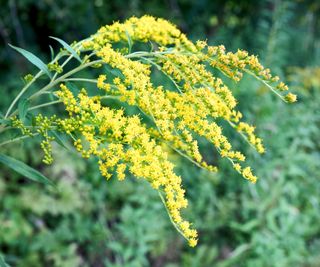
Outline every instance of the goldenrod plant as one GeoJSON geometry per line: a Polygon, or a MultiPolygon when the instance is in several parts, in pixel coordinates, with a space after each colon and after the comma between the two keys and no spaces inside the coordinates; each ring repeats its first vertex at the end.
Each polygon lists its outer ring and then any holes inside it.
{"type": "MultiPolygon", "coordinates": [[[[217,154],[229,161],[232,167],[246,179],[253,183],[257,180],[250,167],[245,162],[245,154],[232,148],[231,141],[224,134],[222,126],[232,128],[254,148],[261,154],[265,151],[262,141],[255,133],[255,127],[243,121],[241,112],[237,110],[237,101],[225,82],[226,78],[238,83],[246,73],[257,79],[285,102],[291,103],[296,101],[296,96],[288,91],[288,87],[276,76],[272,76],[269,69],[263,67],[256,56],[250,55],[245,51],[227,52],[224,46],[210,46],[204,41],[191,42],[176,26],[165,20],[147,16],[139,18],[133,17],[122,23],[117,22],[99,29],[97,33],[88,38],[70,45],[60,39],[52,37],[63,46],[56,56],[52,49],[52,60],[46,65],[38,57],[23,49],[11,46],[39,68],[38,74],[25,76],[25,85],[13,101],[1,120],[1,133],[17,128],[21,130],[21,135],[13,139],[2,141],[2,146],[31,137],[42,136],[41,146],[44,152],[44,163],[51,164],[53,160],[51,143],[55,141],[64,145],[61,135],[67,135],[84,158],[96,158],[102,176],[108,179],[115,175],[121,182],[129,174],[148,181],[159,194],[175,227],[188,241],[190,246],[196,246],[198,238],[197,232],[191,224],[181,216],[181,212],[188,204],[182,184],[182,178],[175,173],[173,164],[170,159],[171,152],[177,153],[198,167],[213,172],[217,172],[217,166],[212,165],[204,160],[198,145],[199,138],[204,138],[210,143],[217,154]],[[60,105],[64,107],[63,111],[49,116],[43,110],[50,105],[60,105]],[[167,81],[163,84],[156,84],[153,79],[154,75],[162,75],[167,81]],[[136,107],[137,113],[127,114],[130,106],[136,107]],[[74,89],[76,83],[87,86],[79,90],[74,89]],[[115,100],[122,104],[116,108],[110,102],[115,100]],[[42,79],[47,76],[47,83],[42,79]]],[[[0,161],[27,177],[37,181],[48,182],[47,178],[27,165],[1,153],[0,161]]]]}

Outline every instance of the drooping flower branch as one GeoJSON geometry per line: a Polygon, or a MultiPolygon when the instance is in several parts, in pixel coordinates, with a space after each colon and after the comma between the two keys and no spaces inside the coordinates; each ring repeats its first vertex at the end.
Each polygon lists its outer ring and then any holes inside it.
{"type": "Polygon", "coordinates": [[[197,233],[189,222],[182,218],[181,211],[188,204],[182,184],[182,178],[175,173],[167,151],[173,150],[194,164],[209,171],[217,171],[217,167],[209,164],[204,160],[198,145],[198,138],[203,137],[213,145],[220,156],[229,160],[234,169],[251,182],[255,183],[257,178],[245,163],[245,156],[242,152],[234,150],[229,139],[224,135],[221,122],[225,121],[260,153],[264,152],[262,140],[255,135],[255,127],[243,121],[241,112],[236,109],[237,101],[230,90],[219,77],[215,76],[213,70],[218,70],[229,79],[239,82],[245,73],[254,76],[286,102],[296,102],[296,96],[288,92],[288,87],[260,64],[256,56],[250,55],[245,51],[239,50],[235,53],[225,51],[224,46],[209,46],[203,41],[192,42],[170,22],[149,16],[139,18],[133,17],[122,23],[117,22],[101,28],[98,32],[89,38],[69,46],[60,40],[65,49],[56,56],[48,65],[50,82],[27,99],[30,103],[46,91],[56,96],[56,100],[28,108],[29,112],[53,104],[63,103],[67,113],[52,116],[36,115],[32,123],[24,122],[16,115],[19,111],[13,111],[15,104],[28,88],[44,73],[43,69],[34,77],[27,76],[28,83],[10,107],[6,115],[6,119],[11,119],[11,127],[21,128],[23,134],[31,136],[40,135],[44,138],[41,145],[45,153],[44,163],[52,163],[51,142],[57,138],[52,132],[64,132],[73,139],[74,145],[84,158],[96,157],[102,175],[108,179],[115,175],[120,180],[124,180],[128,173],[138,178],[146,179],[154,189],[159,191],[172,221],[191,246],[195,246],[197,242],[197,233]],[[108,104],[110,98],[138,108],[139,114],[128,116],[125,107],[117,110],[108,104]],[[87,83],[91,85],[76,92],[69,87],[70,82],[87,83]],[[81,64],[71,70],[65,71],[66,64],[73,58],[78,59],[81,64]],[[152,78],[155,72],[163,76],[163,85],[157,85],[152,78]],[[81,70],[93,68],[92,78],[81,77],[81,70]]]}

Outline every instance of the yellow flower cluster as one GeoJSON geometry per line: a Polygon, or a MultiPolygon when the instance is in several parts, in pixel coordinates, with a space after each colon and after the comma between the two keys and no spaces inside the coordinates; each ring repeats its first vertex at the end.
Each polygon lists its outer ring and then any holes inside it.
{"type": "Polygon", "coordinates": [[[130,117],[125,116],[123,110],[115,110],[102,106],[98,97],[89,97],[84,88],[79,94],[76,99],[64,84],[61,84],[61,89],[57,93],[58,97],[62,100],[69,112],[69,118],[57,120],[57,124],[60,125],[60,129],[66,132],[75,133],[80,137],[74,143],[77,150],[82,153],[83,157],[97,156],[99,159],[99,167],[103,176],[109,179],[115,171],[119,180],[124,180],[126,171],[139,178],[143,178],[150,182],[153,188],[164,191],[166,198],[166,205],[173,220],[182,231],[184,235],[189,241],[190,245],[195,245],[197,241],[197,232],[191,228],[190,223],[182,219],[179,211],[187,206],[187,201],[184,196],[185,192],[182,188],[181,183],[181,178],[174,173],[173,169],[173,165],[168,159],[167,153],[162,148],[155,139],[150,136],[148,128],[142,124],[137,115],[130,117]]]}
{"type": "MultiPolygon", "coordinates": [[[[224,118],[234,125],[243,115],[234,109],[236,101],[231,92],[223,83],[221,79],[214,77],[201,62],[207,55],[194,53],[190,54],[190,46],[195,51],[196,45],[190,45],[186,48],[182,45],[177,48],[184,48],[186,53],[179,51],[175,53],[163,54],[157,54],[152,60],[148,60],[146,65],[142,62],[132,60],[127,56],[112,48],[111,37],[104,30],[97,35],[97,40],[92,41],[97,49],[97,55],[105,63],[120,70],[124,78],[115,77],[112,84],[116,86],[116,90],[110,91],[111,85],[104,82],[107,78],[104,74],[99,77],[97,84],[98,88],[106,90],[110,94],[121,95],[120,100],[125,101],[132,105],[137,105],[146,114],[153,118],[162,139],[168,143],[175,149],[183,153],[201,166],[215,172],[216,167],[207,165],[203,160],[197,144],[196,136],[203,136],[213,143],[222,157],[228,157],[236,167],[236,161],[244,161],[245,157],[241,152],[232,150],[232,146],[228,140],[222,133],[222,128],[215,122],[208,119],[224,118]],[[150,79],[150,68],[154,64],[174,82],[176,91],[165,90],[160,86],[154,87],[150,79]],[[102,39],[107,41],[103,47],[101,39],[104,34],[108,35],[102,39]]],[[[248,135],[248,141],[256,147],[259,152],[264,151],[260,138],[256,137],[248,124],[241,122],[241,127],[235,127],[238,131],[248,135]]],[[[256,179],[254,175],[249,176],[242,173],[244,169],[238,167],[237,170],[246,178],[255,183],[256,179]]],[[[160,43],[162,39],[155,36],[151,39],[163,45],[174,42],[170,38],[166,42],[160,43]]],[[[135,36],[135,32],[131,32],[132,38],[143,42],[148,37],[135,36]]],[[[162,21],[147,17],[160,25],[162,21]]],[[[128,24],[124,23],[122,27],[126,28],[128,24]]],[[[118,29],[123,24],[116,24],[118,29]]]]}
{"type": "Polygon", "coordinates": [[[239,49],[236,53],[229,52],[225,52],[225,46],[208,46],[206,54],[207,55],[207,59],[211,66],[218,69],[236,82],[240,81],[243,76],[243,73],[247,73],[255,77],[266,85],[267,87],[273,91],[285,101],[285,102],[292,103],[296,101],[296,95],[289,93],[285,95],[280,93],[288,90],[288,86],[283,83],[284,82],[279,82],[279,76],[272,76],[269,69],[265,69],[260,63],[256,55],[248,55],[248,52],[239,49]]]}
{"type": "MultiPolygon", "coordinates": [[[[96,85],[100,90],[98,95],[84,88],[75,96],[63,82],[55,95],[64,103],[69,116],[65,118],[48,118],[38,117],[39,131],[46,139],[42,146],[48,155],[50,151],[48,129],[53,127],[72,136],[75,148],[86,158],[93,156],[98,157],[101,174],[109,180],[114,174],[121,182],[129,173],[139,178],[146,179],[152,187],[165,194],[164,201],[172,220],[191,246],[197,245],[197,232],[181,216],[181,210],[187,206],[187,202],[180,177],[174,173],[174,167],[165,151],[169,148],[185,157],[198,166],[210,171],[217,171],[217,167],[209,164],[204,160],[198,145],[199,137],[207,139],[221,156],[228,159],[235,170],[254,184],[258,178],[252,173],[251,168],[244,163],[246,157],[240,151],[234,150],[230,141],[224,134],[221,122],[225,122],[242,136],[260,153],[264,152],[262,141],[255,133],[255,127],[242,121],[242,113],[236,109],[237,101],[228,87],[211,70],[216,69],[237,82],[242,78],[244,72],[256,78],[285,101],[290,102],[296,101],[296,96],[291,93],[286,93],[288,87],[261,65],[257,57],[239,49],[236,53],[226,52],[224,46],[209,46],[203,41],[192,42],[171,23],[163,19],[159,19],[149,16],[139,18],[133,17],[122,23],[117,22],[101,28],[97,33],[81,43],[80,55],[83,55],[83,64],[89,64],[92,57],[96,60],[92,66],[103,67],[95,71],[96,85]],[[103,98],[115,97],[122,102],[137,107],[142,115],[126,116],[126,105],[121,109],[110,108],[103,98]],[[156,85],[152,78],[155,71],[166,79],[166,86],[156,85]],[[148,47],[145,51],[135,51],[136,47],[148,47]],[[142,117],[147,118],[149,123],[142,124],[142,117]]],[[[58,66],[50,66],[58,72],[58,66]]],[[[84,81],[93,81],[89,79],[78,79],[84,81]]],[[[50,157],[45,160],[51,162],[50,157]]]]}
{"type": "MultiPolygon", "coordinates": [[[[242,166],[245,156],[239,151],[234,151],[230,142],[223,133],[222,127],[217,122],[222,119],[226,121],[250,143],[259,153],[263,153],[265,149],[260,138],[255,135],[255,128],[241,120],[243,114],[236,110],[237,101],[230,90],[220,78],[215,77],[212,73],[212,68],[217,69],[230,78],[237,82],[247,73],[262,81],[269,88],[287,102],[292,102],[296,101],[296,96],[290,93],[284,96],[280,93],[288,90],[288,87],[270,74],[270,70],[263,67],[256,56],[250,55],[245,51],[239,50],[235,53],[226,52],[224,46],[209,46],[203,41],[198,41],[194,44],[172,24],[162,19],[157,19],[150,16],[144,16],[140,18],[133,17],[122,23],[117,22],[111,25],[103,27],[88,41],[83,44],[85,50],[92,50],[107,65],[114,69],[120,70],[121,76],[108,79],[104,73],[99,76],[97,82],[97,87],[101,89],[108,95],[119,96],[120,100],[139,107],[142,112],[153,120],[156,128],[149,128],[150,135],[157,140],[165,143],[174,150],[186,157],[199,166],[212,171],[216,171],[217,167],[208,165],[203,159],[198,147],[197,137],[202,136],[212,143],[222,157],[228,158],[235,170],[245,178],[255,183],[257,178],[252,172],[250,167],[242,166]],[[153,68],[161,72],[172,84],[172,88],[164,88],[160,86],[154,86],[151,80],[151,75],[153,68]],[[135,43],[153,43],[160,49],[147,53],[139,52],[129,53],[135,43]],[[126,51],[116,48],[120,44],[128,43],[130,49],[126,51]]],[[[111,164],[117,164],[114,160],[111,164]]],[[[183,232],[184,227],[180,226],[183,232]]]]}
{"type": "Polygon", "coordinates": [[[142,42],[155,42],[164,46],[173,45],[178,46],[182,45],[192,51],[196,51],[196,48],[192,42],[188,40],[185,34],[181,33],[177,28],[177,27],[168,21],[160,18],[156,18],[146,15],[140,18],[133,17],[127,20],[123,23],[116,22],[111,25],[107,25],[100,28],[96,35],[93,36],[93,42],[89,41],[82,44],[86,48],[90,48],[97,50],[104,47],[107,44],[130,40],[142,42]]]}

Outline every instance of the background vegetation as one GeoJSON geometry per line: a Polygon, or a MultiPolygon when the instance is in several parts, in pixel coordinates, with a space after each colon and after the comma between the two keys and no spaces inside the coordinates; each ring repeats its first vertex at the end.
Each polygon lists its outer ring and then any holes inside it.
{"type": "MultiPolygon", "coordinates": [[[[47,36],[56,36],[70,42],[81,39],[95,32],[100,26],[135,15],[149,14],[166,18],[174,22],[193,39],[208,39],[209,44],[225,44],[228,50],[244,49],[259,55],[263,63],[282,77],[299,96],[299,103],[290,106],[284,104],[259,83],[248,77],[239,84],[230,84],[241,103],[240,107],[249,122],[254,123],[265,141],[267,153],[261,157],[241,142],[235,145],[250,154],[251,163],[260,179],[256,185],[252,185],[240,177],[223,161],[219,162],[220,172],[215,175],[205,172],[177,157],[177,171],[183,176],[190,203],[186,216],[194,222],[200,233],[200,244],[194,249],[190,249],[171,224],[157,194],[145,183],[131,179],[121,183],[115,180],[105,181],[93,163],[84,160],[72,150],[63,150],[58,145],[54,146],[56,161],[52,166],[46,167],[41,164],[42,153],[36,141],[23,142],[1,147],[1,152],[18,158],[40,170],[55,181],[59,188],[58,192],[44,186],[30,182],[0,165],[0,251],[9,266],[53,266],[57,267],[96,266],[124,266],[128,267],[151,266],[159,267],[196,266],[285,267],[294,266],[315,267],[320,266],[320,186],[319,180],[320,154],[320,60],[320,1],[263,0],[259,1],[233,0],[219,0],[115,1],[100,0],[90,1],[44,0],[0,0],[0,111],[4,112],[23,83],[19,77],[36,70],[6,44],[11,43],[31,51],[46,60],[50,56],[49,44],[58,49],[55,42],[47,36]]],[[[203,147],[208,159],[215,160],[211,151],[203,147]]]]}

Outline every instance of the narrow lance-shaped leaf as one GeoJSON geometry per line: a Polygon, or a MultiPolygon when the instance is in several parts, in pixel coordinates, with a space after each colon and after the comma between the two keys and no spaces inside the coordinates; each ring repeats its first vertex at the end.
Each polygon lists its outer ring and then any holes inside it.
{"type": "Polygon", "coordinates": [[[76,84],[69,82],[66,83],[66,84],[68,88],[72,93],[77,95],[80,91],[80,89],[76,84]]]}
{"type": "Polygon", "coordinates": [[[25,98],[22,98],[19,102],[18,107],[19,117],[21,121],[24,121],[26,115],[28,110],[29,105],[29,101],[25,98]]]}
{"type": "Polygon", "coordinates": [[[51,45],[49,45],[51,57],[51,61],[53,61],[54,57],[54,51],[51,45]]]}
{"type": "Polygon", "coordinates": [[[7,125],[9,125],[11,121],[8,119],[0,119],[0,124],[7,125]]]}
{"type": "Polygon", "coordinates": [[[9,46],[21,54],[29,61],[37,67],[51,78],[51,74],[46,64],[40,59],[36,56],[30,52],[24,49],[14,46],[10,44],[9,45],[9,46]]]}
{"type": "Polygon", "coordinates": [[[131,53],[133,43],[132,42],[131,36],[130,35],[128,31],[126,30],[125,32],[127,37],[128,43],[128,49],[129,51],[127,52],[131,53]]]}
{"type": "Polygon", "coordinates": [[[0,255],[0,267],[10,267],[4,260],[1,254],[0,255]]]}
{"type": "Polygon", "coordinates": [[[68,147],[67,142],[62,134],[56,131],[51,131],[52,134],[55,139],[56,142],[60,145],[68,150],[70,150],[70,147],[68,147]]]}
{"type": "Polygon", "coordinates": [[[52,182],[42,174],[41,173],[22,162],[11,157],[7,156],[3,154],[0,154],[0,162],[6,165],[18,173],[30,179],[31,180],[49,185],[54,186],[53,182],[52,182]]]}
{"type": "Polygon", "coordinates": [[[81,59],[75,50],[69,45],[64,41],[63,40],[56,37],[53,37],[51,36],[49,37],[59,42],[66,50],[72,54],[74,58],[76,58],[81,64],[82,62],[82,60],[81,59]]]}

